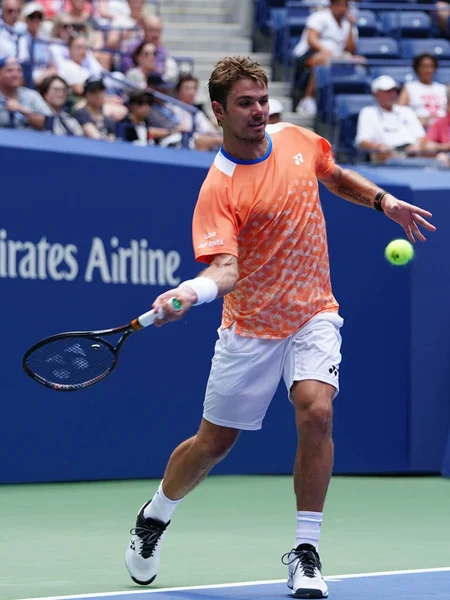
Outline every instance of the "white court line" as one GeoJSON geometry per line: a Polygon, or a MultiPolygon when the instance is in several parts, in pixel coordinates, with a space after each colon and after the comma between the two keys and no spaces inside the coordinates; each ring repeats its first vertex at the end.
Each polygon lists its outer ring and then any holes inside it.
{"type": "MultiPolygon", "coordinates": [[[[141,589],[134,591],[122,591],[72,595],[28,598],[17,600],[82,600],[92,598],[105,598],[119,596],[130,596],[138,594],[150,594],[181,591],[188,591],[212,589],[228,588],[285,583],[287,579],[272,580],[243,582],[223,584],[212,584],[204,585],[166,588],[152,589],[149,590],[141,589]]],[[[443,567],[439,568],[434,568],[410,570],[405,570],[339,575],[331,575],[323,578],[327,581],[340,580],[344,579],[373,577],[414,574],[441,572],[446,572],[450,571],[450,567],[443,567]]]]}

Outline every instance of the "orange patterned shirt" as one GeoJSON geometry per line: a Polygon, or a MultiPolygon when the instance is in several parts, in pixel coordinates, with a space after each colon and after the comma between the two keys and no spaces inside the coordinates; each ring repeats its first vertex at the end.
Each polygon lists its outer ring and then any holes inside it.
{"type": "Polygon", "coordinates": [[[235,289],[224,297],[222,325],[226,328],[236,322],[236,332],[243,336],[270,339],[279,339],[289,337],[314,316],[322,312],[338,312],[338,306],[331,289],[325,222],[318,194],[318,177],[330,175],[335,170],[329,142],[314,133],[291,124],[282,123],[267,127],[268,149],[264,157],[251,161],[238,161],[220,149],[201,188],[193,219],[193,241],[196,260],[209,263],[215,254],[230,254],[238,258],[239,280],[235,289]]]}

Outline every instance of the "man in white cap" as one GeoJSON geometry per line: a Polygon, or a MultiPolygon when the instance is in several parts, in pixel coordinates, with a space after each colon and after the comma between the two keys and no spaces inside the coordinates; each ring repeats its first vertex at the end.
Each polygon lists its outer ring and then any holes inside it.
{"type": "Polygon", "coordinates": [[[269,113],[268,124],[275,124],[283,120],[282,115],[284,109],[283,105],[281,101],[275,98],[269,98],[269,113]]]}
{"type": "Polygon", "coordinates": [[[21,37],[18,44],[18,55],[20,63],[29,63],[32,68],[32,81],[27,81],[27,85],[39,84],[45,77],[56,74],[56,69],[51,56],[48,40],[40,31],[42,23],[44,19],[44,9],[42,5],[33,1],[25,3],[22,9],[21,16],[25,21],[27,29],[26,34],[21,37]]]}
{"type": "Polygon", "coordinates": [[[421,155],[425,137],[425,131],[416,114],[412,108],[396,104],[398,96],[398,87],[396,81],[388,75],[382,75],[372,81],[371,90],[377,101],[377,105],[364,107],[360,112],[357,125],[356,146],[371,153],[372,159],[378,162],[383,162],[394,155],[400,157],[421,155]]]}

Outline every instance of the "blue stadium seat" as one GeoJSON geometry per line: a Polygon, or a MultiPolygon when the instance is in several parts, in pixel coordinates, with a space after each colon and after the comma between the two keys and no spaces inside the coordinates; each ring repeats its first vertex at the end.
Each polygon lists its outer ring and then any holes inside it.
{"type": "Polygon", "coordinates": [[[435,74],[435,80],[440,83],[446,84],[446,85],[450,84],[450,67],[438,67],[438,68],[435,74]]]}
{"type": "Polygon", "coordinates": [[[358,116],[363,107],[377,104],[374,98],[371,94],[342,94],[335,97],[335,118],[338,124],[336,147],[339,152],[345,152],[348,156],[348,160],[353,162],[358,154],[358,150],[355,146],[355,141],[358,116]]]}
{"type": "Polygon", "coordinates": [[[288,18],[291,17],[295,18],[304,17],[308,17],[310,13],[310,7],[297,0],[289,0],[285,6],[287,13],[288,18]]]}
{"type": "Polygon", "coordinates": [[[416,75],[414,69],[410,66],[374,66],[369,68],[369,73],[371,80],[382,75],[390,75],[401,87],[407,82],[416,79],[416,75]]]}
{"type": "Polygon", "coordinates": [[[417,55],[423,53],[430,53],[435,55],[439,59],[450,59],[450,41],[443,39],[427,39],[417,40],[409,39],[400,41],[401,56],[402,58],[411,59],[417,55]]]}
{"type": "Polygon", "coordinates": [[[397,58],[399,54],[398,44],[396,40],[388,37],[373,37],[371,38],[363,38],[359,39],[357,53],[371,59],[382,59],[397,58]]]}
{"type": "Polygon", "coordinates": [[[366,68],[362,65],[349,62],[340,62],[325,66],[319,66],[314,69],[316,80],[316,96],[318,111],[318,118],[328,125],[328,137],[331,138],[333,134],[332,130],[334,123],[334,100],[336,95],[349,94],[366,94],[370,92],[370,81],[367,74],[366,68]]]}
{"type": "Polygon", "coordinates": [[[427,38],[431,37],[432,25],[431,17],[426,13],[422,11],[412,11],[404,10],[402,11],[381,11],[379,14],[381,25],[386,35],[398,38],[427,38]]]}
{"type": "Polygon", "coordinates": [[[357,16],[357,20],[356,24],[358,29],[359,35],[362,37],[368,37],[378,35],[380,32],[380,28],[376,13],[371,10],[359,10],[357,16]]]}

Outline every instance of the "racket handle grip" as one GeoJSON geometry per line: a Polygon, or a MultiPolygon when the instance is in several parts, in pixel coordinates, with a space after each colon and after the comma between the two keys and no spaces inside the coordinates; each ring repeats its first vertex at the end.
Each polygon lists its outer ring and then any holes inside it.
{"type": "MultiPolygon", "coordinates": [[[[145,313],[133,321],[134,327],[136,329],[144,328],[154,323],[155,319],[164,317],[164,312],[162,307],[157,311],[151,310],[145,313]]],[[[171,305],[174,310],[181,310],[181,302],[175,298],[171,298],[170,301],[171,305]]]]}

